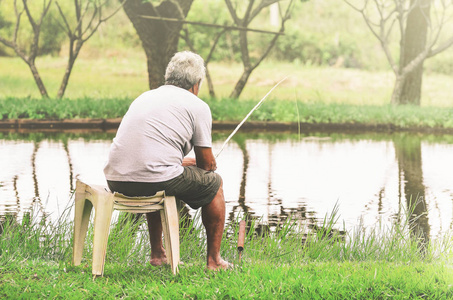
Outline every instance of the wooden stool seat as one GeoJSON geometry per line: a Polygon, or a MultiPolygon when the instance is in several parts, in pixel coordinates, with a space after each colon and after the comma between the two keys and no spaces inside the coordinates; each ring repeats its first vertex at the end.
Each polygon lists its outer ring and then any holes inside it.
{"type": "Polygon", "coordinates": [[[89,185],[77,179],[75,197],[74,233],[73,256],[73,264],[76,266],[81,264],[83,250],[89,223],[92,208],[95,207],[94,228],[93,251],[92,271],[93,275],[103,275],[105,259],[111,219],[114,210],[135,213],[146,213],[160,211],[162,222],[167,259],[169,260],[173,274],[177,273],[180,260],[179,243],[179,223],[175,197],[166,195],[163,190],[150,197],[128,197],[118,193],[111,193],[105,186],[93,185],[89,185]]]}

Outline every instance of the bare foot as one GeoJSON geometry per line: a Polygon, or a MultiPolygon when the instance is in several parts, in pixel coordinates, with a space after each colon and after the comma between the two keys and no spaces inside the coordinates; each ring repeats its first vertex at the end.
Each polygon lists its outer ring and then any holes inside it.
{"type": "Polygon", "coordinates": [[[151,254],[151,258],[150,263],[152,266],[161,266],[163,264],[167,264],[167,258],[165,253],[157,255],[155,255],[151,254]]]}
{"type": "Polygon", "coordinates": [[[218,271],[219,270],[226,270],[231,269],[235,266],[233,264],[226,261],[222,259],[221,259],[217,262],[213,262],[215,261],[208,262],[207,267],[208,270],[218,271]]]}

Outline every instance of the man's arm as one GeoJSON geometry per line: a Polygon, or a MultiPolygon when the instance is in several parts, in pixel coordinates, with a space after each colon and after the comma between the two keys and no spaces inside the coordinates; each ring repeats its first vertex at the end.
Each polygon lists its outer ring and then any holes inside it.
{"type": "Polygon", "coordinates": [[[215,158],[212,152],[212,148],[208,147],[201,147],[195,146],[194,149],[195,154],[196,158],[196,166],[200,168],[209,171],[214,171],[217,169],[216,162],[215,158]]]}

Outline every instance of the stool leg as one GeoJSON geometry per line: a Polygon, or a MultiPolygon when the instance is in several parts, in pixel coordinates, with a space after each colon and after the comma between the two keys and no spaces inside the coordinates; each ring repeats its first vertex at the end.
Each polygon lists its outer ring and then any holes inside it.
{"type": "Polygon", "coordinates": [[[103,275],[106,252],[107,246],[111,220],[113,211],[113,202],[108,196],[102,195],[95,195],[97,198],[95,202],[96,204],[95,210],[94,233],[93,251],[92,272],[93,275],[103,275]]]}
{"type": "Polygon", "coordinates": [[[85,193],[84,189],[83,192],[78,188],[75,195],[74,229],[73,252],[73,263],[76,267],[81,264],[83,250],[84,246],[90,218],[91,212],[93,206],[91,202],[85,199],[85,193]]]}
{"type": "Polygon", "coordinates": [[[161,210],[160,213],[162,226],[164,238],[167,261],[170,262],[170,265],[173,266],[172,252],[170,251],[171,249],[171,244],[170,240],[168,227],[168,223],[166,219],[166,215],[164,210],[161,210]]]}
{"type": "Polygon", "coordinates": [[[162,219],[164,231],[167,256],[169,257],[173,274],[175,274],[179,271],[178,268],[180,260],[180,255],[179,248],[180,250],[179,239],[179,228],[178,211],[176,207],[176,201],[175,197],[171,196],[166,196],[164,203],[164,216],[162,219]]]}

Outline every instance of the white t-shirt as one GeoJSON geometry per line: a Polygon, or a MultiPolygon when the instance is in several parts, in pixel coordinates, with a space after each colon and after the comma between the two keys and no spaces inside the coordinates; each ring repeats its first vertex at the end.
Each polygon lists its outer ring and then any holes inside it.
{"type": "Polygon", "coordinates": [[[116,181],[139,182],[159,182],[169,180],[178,176],[183,173],[182,161],[185,155],[189,153],[194,146],[207,147],[212,147],[211,131],[212,127],[212,118],[209,106],[195,95],[184,89],[170,85],[165,85],[156,89],[145,92],[133,101],[122,120],[110,149],[108,160],[104,172],[107,180],[116,181]]]}

